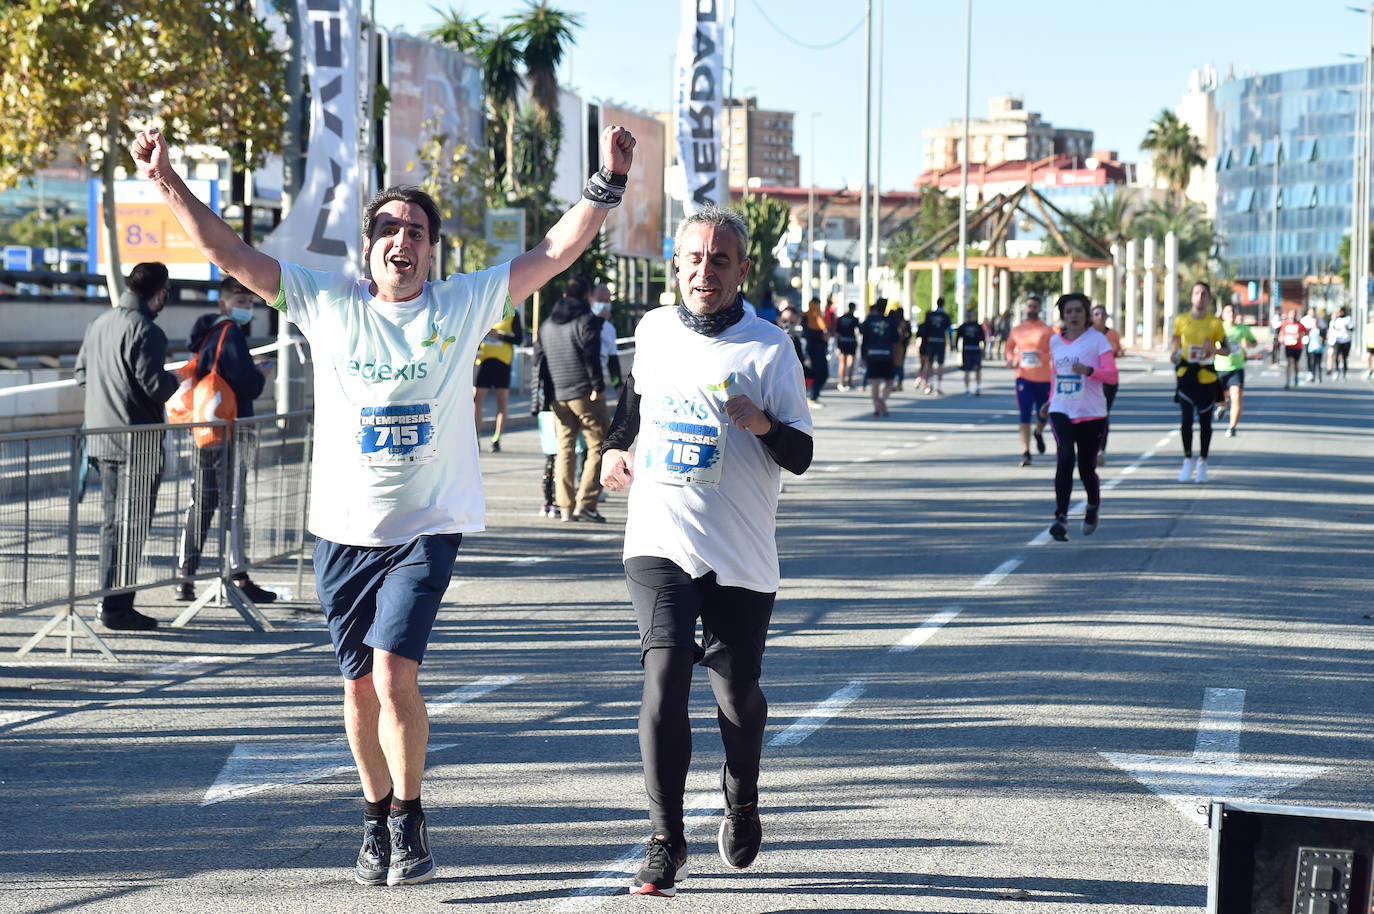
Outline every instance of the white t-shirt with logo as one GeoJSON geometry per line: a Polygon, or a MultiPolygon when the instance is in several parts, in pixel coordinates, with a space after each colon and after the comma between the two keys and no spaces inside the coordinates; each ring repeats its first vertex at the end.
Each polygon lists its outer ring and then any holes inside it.
{"type": "Polygon", "coordinates": [[[701,335],[683,325],[673,306],[648,312],[636,328],[633,379],[640,402],[640,427],[634,450],[634,478],[629,492],[624,557],[652,556],[668,559],[695,578],[714,570],[719,584],[766,593],[777,592],[779,577],[775,532],[780,470],[754,433],[734,427],[722,407],[727,398],[741,393],[785,424],[812,435],[802,370],[789,336],[776,326],[749,314],[715,338],[701,335]]]}
{"type": "Polygon", "coordinates": [[[282,263],[282,282],[289,318],[311,343],[314,368],[315,421],[309,529],[318,537],[350,546],[401,545],[422,534],[475,532],[484,529],[484,502],[472,412],[473,366],[478,346],[490,327],[502,318],[508,302],[509,265],[426,284],[419,298],[398,303],[380,301],[369,294],[370,282],[282,263]]]}
{"type": "Polygon", "coordinates": [[[1096,370],[1102,366],[1102,355],[1112,352],[1112,345],[1105,335],[1089,327],[1073,342],[1066,341],[1058,332],[1051,337],[1050,346],[1053,374],[1052,393],[1048,411],[1061,413],[1073,420],[1100,418],[1107,416],[1107,405],[1102,383],[1087,376],[1076,374],[1071,367],[1076,361],[1096,370]]]}

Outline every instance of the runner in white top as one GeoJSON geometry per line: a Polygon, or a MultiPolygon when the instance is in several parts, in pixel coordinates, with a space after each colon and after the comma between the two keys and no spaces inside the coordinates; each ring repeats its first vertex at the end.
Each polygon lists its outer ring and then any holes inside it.
{"type": "Polygon", "coordinates": [[[1040,411],[1050,419],[1057,447],[1057,464],[1055,480],[1056,510],[1050,533],[1058,541],[1067,541],[1067,518],[1076,463],[1087,497],[1087,506],[1082,527],[1082,535],[1092,535],[1099,523],[1100,487],[1097,471],[1097,454],[1106,431],[1108,410],[1104,384],[1117,384],[1118,376],[1113,345],[1104,334],[1088,326],[1090,301],[1082,293],[1070,293],[1060,297],[1056,304],[1063,330],[1050,339],[1053,378],[1051,399],[1040,411]]]}
{"type": "Polygon", "coordinates": [[[1334,376],[1338,371],[1341,381],[1347,380],[1349,356],[1353,338],[1354,321],[1344,306],[1340,306],[1328,324],[1327,337],[1329,356],[1329,373],[1334,376]]]}
{"type": "Polygon", "coordinates": [[[472,413],[472,367],[478,342],[505,311],[573,264],[623,194],[636,140],[626,130],[611,125],[601,133],[601,170],[590,177],[580,199],[533,249],[490,271],[427,283],[440,225],[438,207],[418,188],[391,188],[376,195],[366,208],[362,244],[371,278],[358,281],[288,265],[252,248],[190,192],[170,164],[166,142],[156,130],[140,132],[130,149],[140,172],[152,182],[201,254],[296,322],[310,341],[316,380],[316,431],[310,528],[319,538],[315,560],[317,587],[344,677],[344,722],[364,794],[364,839],[353,873],[359,883],[392,885],[427,881],[435,874],[420,797],[429,726],[417,676],[433,622],[448,583],[462,533],[483,528],[483,506],[472,413]]]}
{"type": "Polygon", "coordinates": [[[800,475],[810,464],[813,434],[801,365],[790,337],[781,329],[745,312],[738,289],[748,270],[748,232],[741,215],[710,207],[684,219],[677,232],[674,261],[683,304],[650,311],[635,330],[636,360],[602,453],[602,483],[612,491],[630,487],[624,554],[627,582],[640,630],[644,685],[639,728],[652,832],[645,864],[632,880],[632,893],[672,896],[687,860],[682,804],[692,748],[688,703],[694,663],[707,666],[727,761],[721,775],[726,814],[718,834],[718,851],[729,866],[740,869],[752,863],[762,841],[758,812],[758,773],[768,706],[759,684],[765,638],[779,579],[774,525],[781,467],[800,475]]]}

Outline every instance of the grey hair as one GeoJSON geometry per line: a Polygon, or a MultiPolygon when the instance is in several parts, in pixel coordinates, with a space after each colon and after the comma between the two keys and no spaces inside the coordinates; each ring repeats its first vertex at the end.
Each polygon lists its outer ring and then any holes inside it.
{"type": "Polygon", "coordinates": [[[680,252],[685,231],[690,225],[704,225],[727,229],[735,235],[739,245],[739,259],[743,262],[747,257],[749,234],[747,224],[743,216],[735,210],[709,204],[698,211],[683,218],[678,225],[674,240],[674,257],[680,252]]]}

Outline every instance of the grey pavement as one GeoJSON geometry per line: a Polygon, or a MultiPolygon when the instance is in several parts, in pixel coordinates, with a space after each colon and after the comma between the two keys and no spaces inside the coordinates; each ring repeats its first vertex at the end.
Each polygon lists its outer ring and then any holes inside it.
{"type": "MultiPolygon", "coordinates": [[[[361,802],[342,738],[339,679],[310,588],[264,610],[278,631],[251,633],[233,612],[209,607],[185,629],[109,636],[123,662],[111,665],[87,650],[68,661],[52,640],[20,664],[11,657],[38,617],[0,617],[0,785],[13,813],[0,850],[0,912],[639,911],[667,903],[701,912],[1189,912],[1205,905],[1208,838],[1194,811],[1203,795],[1367,809],[1374,805],[1367,558],[1374,504],[1370,467],[1374,388],[1359,378],[1283,392],[1277,374],[1252,369],[1240,436],[1214,439],[1209,484],[1176,483],[1180,456],[1169,374],[1155,361],[1129,360],[1113,418],[1101,530],[1060,545],[1043,536],[1052,512],[1053,452],[1020,469],[1009,373],[990,367],[982,397],[966,396],[952,371],[943,397],[896,393],[892,419],[873,421],[865,394],[828,392],[817,415],[816,463],[802,479],[787,479],[778,521],[783,577],[763,673],[771,710],[762,786],[765,850],[749,871],[730,872],[715,855],[721,751],[704,676],[694,690],[695,756],[688,788],[691,872],[675,902],[624,894],[648,833],[635,733],[639,688],[637,641],[619,564],[624,497],[604,502],[605,526],[538,518],[542,461],[533,429],[511,430],[499,455],[483,454],[489,530],[467,536],[421,677],[433,721],[424,799],[439,869],[434,883],[398,889],[357,887],[349,871],[360,839],[361,802]]],[[[261,583],[295,585],[293,564],[255,572],[261,583]]],[[[177,611],[169,592],[139,602],[166,621],[177,611]]]]}

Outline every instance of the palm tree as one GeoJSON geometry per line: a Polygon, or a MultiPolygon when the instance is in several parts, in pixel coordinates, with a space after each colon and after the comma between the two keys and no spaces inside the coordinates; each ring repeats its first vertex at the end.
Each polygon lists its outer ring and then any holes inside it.
{"type": "Polygon", "coordinates": [[[536,114],[541,124],[547,125],[557,119],[558,91],[557,70],[567,47],[572,41],[573,31],[581,25],[581,16],[551,8],[545,0],[529,0],[529,7],[524,12],[506,17],[513,23],[510,27],[517,39],[524,42],[523,56],[536,114]]]}
{"type": "Polygon", "coordinates": [[[1220,238],[1212,222],[1196,204],[1189,202],[1177,205],[1171,200],[1164,201],[1157,200],[1149,202],[1132,223],[1132,236],[1139,238],[1150,236],[1162,238],[1172,230],[1177,237],[1179,248],[1179,264],[1184,265],[1205,265],[1218,245],[1220,238]]]}
{"type": "Polygon", "coordinates": [[[1151,125],[1140,145],[1141,150],[1152,152],[1155,172],[1167,182],[1171,199],[1186,192],[1193,168],[1205,165],[1201,143],[1188,126],[1180,120],[1174,112],[1164,108],[1151,125]]]}
{"type": "Polygon", "coordinates": [[[1131,228],[1135,215],[1132,211],[1135,203],[1134,194],[1123,187],[1118,187],[1115,192],[1109,194],[1105,188],[1095,196],[1085,221],[1086,226],[1099,237],[1111,244],[1123,244],[1131,236],[1131,228]]]}

